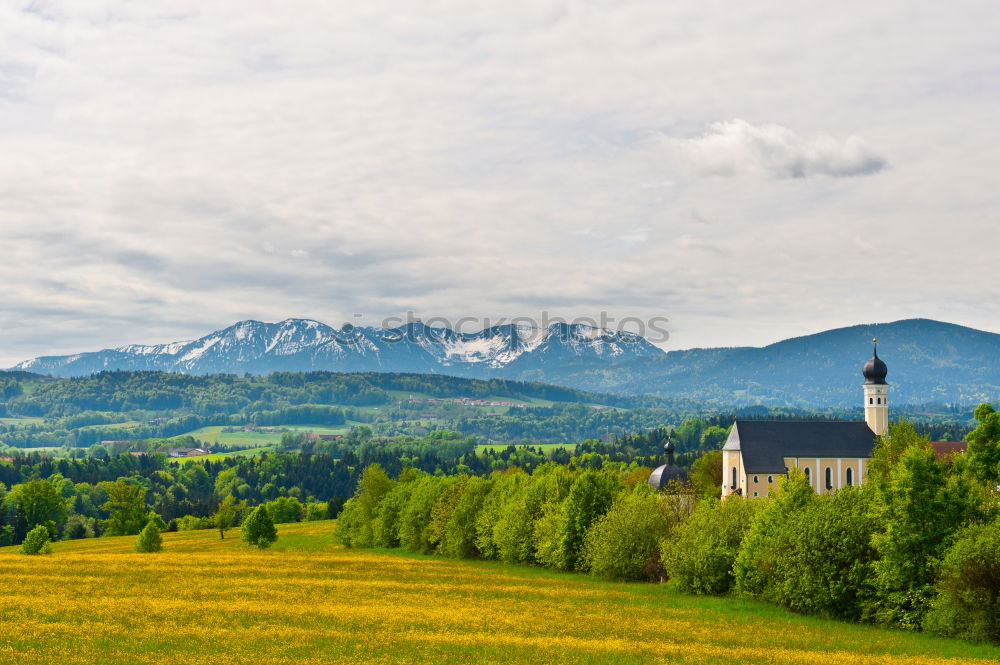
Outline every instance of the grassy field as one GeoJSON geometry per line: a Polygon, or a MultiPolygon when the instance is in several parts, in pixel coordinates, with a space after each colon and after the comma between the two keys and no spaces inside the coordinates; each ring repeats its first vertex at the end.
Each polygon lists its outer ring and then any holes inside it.
{"type": "Polygon", "coordinates": [[[920,635],[799,617],[766,605],[738,600],[671,595],[660,585],[607,583],[576,575],[558,574],[536,569],[343,549],[332,544],[330,521],[278,526],[280,537],[274,549],[258,553],[239,542],[235,530],[224,542],[212,531],[165,534],[163,553],[134,554],[132,537],[55,543],[53,555],[28,557],[0,548],[0,663],[258,664],[378,663],[382,664],[489,663],[787,663],[916,664],[1000,663],[1000,650],[920,635]]]}
{"type": "MultiPolygon", "coordinates": [[[[576,444],[563,444],[527,444],[530,446],[547,452],[552,450],[561,448],[573,452],[576,444]]],[[[506,449],[511,444],[481,444],[477,446],[477,450],[491,449],[500,450],[506,449]]],[[[515,448],[523,445],[515,443],[515,448]]]]}
{"type": "Polygon", "coordinates": [[[227,453],[222,453],[210,454],[197,457],[185,458],[172,458],[167,461],[176,464],[183,464],[190,461],[193,462],[219,461],[225,458],[232,457],[254,457],[266,453],[276,452],[279,446],[261,446],[259,447],[248,448],[227,453]]]}
{"type": "Polygon", "coordinates": [[[45,422],[43,418],[35,417],[5,417],[0,419],[0,424],[4,425],[17,427],[31,425],[40,425],[45,422]]]}
{"type": "MultiPolygon", "coordinates": [[[[272,445],[279,443],[284,432],[247,432],[240,430],[228,432],[224,432],[225,426],[208,426],[187,432],[181,436],[190,436],[207,443],[218,443],[226,445],[252,447],[272,445]]],[[[346,434],[353,423],[341,426],[307,425],[285,425],[277,426],[292,432],[312,432],[316,434],[346,434]]]]}

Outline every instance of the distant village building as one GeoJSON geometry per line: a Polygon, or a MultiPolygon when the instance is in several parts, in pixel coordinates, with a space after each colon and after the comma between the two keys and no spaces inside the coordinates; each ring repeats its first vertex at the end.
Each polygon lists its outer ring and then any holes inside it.
{"type": "Polygon", "coordinates": [[[865,421],[769,421],[735,420],[723,450],[723,481],[721,492],[723,497],[733,494],[755,497],[766,497],[776,488],[778,478],[786,476],[791,468],[802,469],[816,493],[831,493],[843,487],[863,484],[867,477],[867,468],[877,437],[885,433],[888,427],[888,401],[887,366],[877,355],[877,340],[873,340],[873,356],[862,366],[865,421]]]}
{"type": "Polygon", "coordinates": [[[210,454],[209,450],[198,448],[170,448],[167,452],[168,458],[185,458],[198,457],[210,454]]]}
{"type": "Polygon", "coordinates": [[[305,432],[304,437],[308,440],[317,441],[315,440],[328,441],[332,441],[341,439],[345,436],[342,434],[318,434],[311,432],[305,432]]]}
{"type": "Polygon", "coordinates": [[[951,463],[955,456],[966,452],[968,444],[964,442],[933,441],[930,444],[938,461],[942,461],[951,463]]]}

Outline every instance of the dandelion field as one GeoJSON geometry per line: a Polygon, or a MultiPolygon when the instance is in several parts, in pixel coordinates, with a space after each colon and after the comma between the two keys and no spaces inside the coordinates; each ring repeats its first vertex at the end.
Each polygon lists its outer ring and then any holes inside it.
{"type": "Polygon", "coordinates": [[[606,583],[586,577],[521,567],[345,549],[332,545],[331,521],[281,525],[275,548],[258,553],[241,543],[235,530],[222,542],[215,531],[165,533],[163,553],[134,554],[132,536],[55,543],[52,556],[25,556],[8,547],[0,551],[0,663],[274,664],[315,663],[790,663],[927,664],[1000,662],[1000,649],[900,632],[801,617],[758,603],[726,598],[701,598],[670,594],[661,585],[606,583]]]}

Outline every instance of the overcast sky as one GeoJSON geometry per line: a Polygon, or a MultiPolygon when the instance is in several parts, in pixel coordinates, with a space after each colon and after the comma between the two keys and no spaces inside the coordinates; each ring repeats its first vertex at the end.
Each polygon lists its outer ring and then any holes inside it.
{"type": "Polygon", "coordinates": [[[0,3],[0,367],[37,355],[194,338],[247,317],[270,321],[292,317],[374,324],[410,309],[423,317],[596,316],[667,316],[672,337],[664,348],[757,344],[854,323],[930,317],[1000,332],[1000,9],[995,1],[731,2],[366,1],[362,2],[15,0],[0,3]]]}

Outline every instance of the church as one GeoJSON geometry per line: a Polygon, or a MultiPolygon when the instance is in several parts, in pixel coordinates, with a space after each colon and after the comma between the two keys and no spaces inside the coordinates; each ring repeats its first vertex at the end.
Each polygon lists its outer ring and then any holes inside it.
{"type": "Polygon", "coordinates": [[[884,434],[888,427],[888,401],[887,366],[877,355],[877,338],[874,342],[873,355],[862,367],[865,421],[785,421],[735,420],[723,450],[723,477],[721,495],[739,494],[750,497],[764,497],[777,488],[777,481],[793,468],[802,469],[816,493],[831,493],[843,487],[863,484],[877,436],[884,434]]]}

